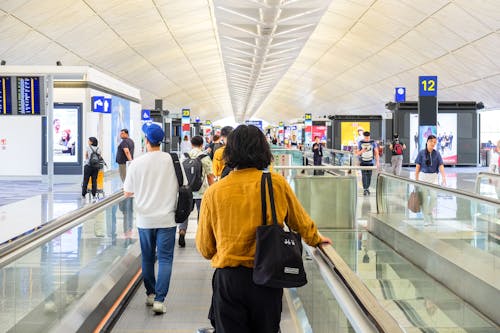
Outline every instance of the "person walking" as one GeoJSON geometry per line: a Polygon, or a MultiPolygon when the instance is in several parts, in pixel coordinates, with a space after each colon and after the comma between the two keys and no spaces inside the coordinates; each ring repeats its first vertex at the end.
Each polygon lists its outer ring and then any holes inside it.
{"type": "MultiPolygon", "coordinates": [[[[356,153],[360,158],[360,166],[374,166],[373,161],[375,158],[376,166],[379,169],[379,152],[377,148],[377,144],[372,140],[370,138],[370,132],[366,131],[363,134],[363,140],[358,142],[358,149],[356,153]]],[[[361,170],[362,175],[363,193],[365,196],[370,194],[369,188],[371,183],[372,170],[361,170]]]]}
{"type": "Polygon", "coordinates": [[[222,145],[214,151],[213,162],[212,167],[213,173],[217,179],[220,179],[227,175],[230,170],[227,168],[225,168],[225,162],[223,158],[223,154],[227,140],[228,135],[233,131],[233,127],[229,126],[226,126],[221,129],[220,138],[220,142],[222,145]]]}
{"type": "Polygon", "coordinates": [[[161,314],[166,312],[165,299],[169,291],[175,243],[176,228],[175,215],[178,192],[179,188],[172,158],[169,154],[160,150],[160,145],[164,139],[164,132],[161,127],[156,124],[145,124],[143,128],[147,153],[134,160],[130,165],[124,183],[124,197],[133,197],[135,204],[136,224],[138,228],[142,257],[142,272],[146,293],[146,305],[151,306],[155,313],[161,314]],[[156,279],[154,270],[156,257],[158,258],[158,275],[156,279]]]}
{"type": "Polygon", "coordinates": [[[406,150],[406,145],[402,142],[400,141],[398,133],[394,133],[393,138],[393,140],[388,148],[392,151],[391,162],[392,171],[394,175],[400,176],[402,168],[403,156],[404,150],[406,150]]]}
{"type": "Polygon", "coordinates": [[[129,137],[129,133],[128,129],[122,129],[120,132],[120,136],[122,140],[120,144],[118,145],[117,150],[116,161],[119,166],[119,172],[122,183],[126,177],[126,170],[127,166],[126,163],[133,160],[134,152],[134,141],[129,137]]]}
{"type": "MultiPolygon", "coordinates": [[[[203,257],[210,260],[215,270],[212,281],[213,294],[209,318],[217,333],[249,332],[270,333],[278,333],[281,315],[283,289],[266,287],[255,284],[252,277],[256,244],[256,228],[262,224],[261,195],[261,179],[263,170],[270,165],[272,158],[270,147],[260,129],[252,125],[239,125],[228,137],[223,157],[229,167],[233,168],[232,172],[206,190],[202,201],[198,228],[196,235],[196,247],[203,257]]],[[[300,234],[306,243],[312,246],[317,246],[322,243],[331,243],[330,239],[321,235],[316,226],[298,200],[285,178],[277,173],[271,173],[278,224],[282,225],[285,218],[289,227],[300,234]]]]}
{"type": "MultiPolygon", "coordinates": [[[[322,144],[321,145],[319,136],[315,136],[314,139],[314,144],[312,145],[313,157],[313,165],[317,166],[321,166],[322,164],[322,159],[323,155],[322,144]]],[[[321,170],[314,170],[314,175],[323,175],[325,171],[321,170]]]]}
{"type": "MultiPolygon", "coordinates": [[[[197,191],[193,191],[193,199],[197,209],[199,220],[199,215],[202,198],[205,191],[208,187],[214,183],[215,179],[214,175],[212,173],[212,162],[209,156],[205,155],[200,161],[202,164],[202,171],[201,178],[203,181],[201,188],[197,191]]],[[[190,158],[194,159],[203,154],[203,138],[200,136],[195,136],[191,138],[192,149],[189,153],[190,158]]],[[[179,224],[179,236],[178,243],[180,247],[185,247],[185,236],[188,225],[189,217],[181,224],[179,224]]]]}
{"type": "MultiPolygon", "coordinates": [[[[415,180],[427,182],[438,185],[438,171],[441,175],[441,185],[446,186],[446,177],[443,160],[441,154],[435,149],[437,142],[437,138],[433,135],[428,135],[425,149],[420,150],[415,161],[416,165],[415,170],[415,180]]],[[[424,225],[429,225],[434,223],[435,210],[437,197],[435,191],[436,190],[422,190],[422,196],[423,200],[422,204],[422,208],[424,219],[424,225]]]]}
{"type": "Polygon", "coordinates": [[[99,169],[99,167],[90,165],[90,159],[93,153],[95,153],[102,157],[101,152],[98,146],[98,142],[97,138],[93,137],[88,137],[88,145],[85,150],[84,167],[84,171],[82,187],[82,199],[85,199],[87,193],[88,183],[90,178],[92,183],[91,192],[93,201],[96,201],[97,185],[97,180],[99,169]]]}

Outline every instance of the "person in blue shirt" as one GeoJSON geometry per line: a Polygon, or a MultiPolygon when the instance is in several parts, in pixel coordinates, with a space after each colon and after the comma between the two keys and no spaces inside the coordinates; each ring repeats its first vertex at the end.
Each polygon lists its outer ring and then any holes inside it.
{"type": "MultiPolygon", "coordinates": [[[[416,165],[415,172],[415,180],[419,180],[439,185],[438,178],[438,171],[441,175],[441,185],[446,186],[446,177],[443,160],[440,153],[435,148],[438,139],[434,135],[430,135],[427,137],[426,148],[421,150],[420,150],[415,160],[416,165]]],[[[435,191],[431,190],[432,191],[423,191],[422,195],[423,201],[422,206],[424,217],[424,225],[428,225],[433,223],[435,212],[433,212],[436,204],[436,196],[435,191]]]]}

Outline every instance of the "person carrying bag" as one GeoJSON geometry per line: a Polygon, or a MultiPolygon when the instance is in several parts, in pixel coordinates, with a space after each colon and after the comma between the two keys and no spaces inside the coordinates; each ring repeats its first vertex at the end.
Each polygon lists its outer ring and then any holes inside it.
{"type": "MultiPolygon", "coordinates": [[[[240,125],[229,134],[222,157],[226,165],[233,169],[228,175],[212,185],[204,192],[196,235],[196,246],[200,254],[205,258],[211,260],[211,264],[215,269],[212,281],[212,300],[210,305],[209,318],[217,333],[248,333],[252,332],[267,333],[275,333],[279,331],[282,308],[283,286],[302,285],[304,281],[297,284],[290,284],[288,278],[280,278],[264,279],[264,285],[254,283],[254,263],[256,259],[257,238],[268,233],[265,229],[278,229],[270,232],[271,235],[279,234],[285,220],[290,229],[299,233],[303,240],[310,246],[317,246],[323,243],[331,244],[331,240],[319,233],[315,224],[302,206],[285,178],[277,173],[266,173],[267,181],[272,180],[273,196],[269,202],[275,216],[273,225],[263,226],[262,198],[263,171],[271,164],[273,156],[264,134],[259,128],[251,125],[240,125]]],[[[284,242],[298,247],[298,261],[301,262],[301,240],[285,233],[286,239],[271,240],[271,246],[284,242]]],[[[294,276],[297,268],[294,264],[286,264],[281,271],[287,271],[287,275],[294,276]]],[[[263,253],[266,258],[275,259],[280,256],[265,249],[263,253]]],[[[265,210],[266,221],[271,221],[271,214],[265,210]]]]}
{"type": "Polygon", "coordinates": [[[303,264],[302,253],[302,243],[300,235],[292,231],[287,231],[278,224],[276,214],[271,176],[268,172],[262,173],[261,188],[262,212],[262,225],[257,228],[256,237],[256,249],[254,261],[253,280],[255,284],[273,288],[286,288],[301,287],[307,283],[307,279],[303,264]],[[272,220],[272,224],[267,225],[266,182],[268,183],[268,189],[270,201],[272,220]]]}

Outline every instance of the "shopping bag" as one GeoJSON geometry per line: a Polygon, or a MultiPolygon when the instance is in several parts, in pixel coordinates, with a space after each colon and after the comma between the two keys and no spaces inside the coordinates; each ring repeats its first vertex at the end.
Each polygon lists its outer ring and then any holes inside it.
{"type": "Polygon", "coordinates": [[[415,190],[413,191],[412,191],[408,200],[408,209],[413,212],[416,213],[420,212],[421,210],[421,203],[419,193],[415,190]]]}
{"type": "Polygon", "coordinates": [[[253,280],[255,284],[275,288],[290,288],[303,286],[307,283],[307,279],[303,264],[301,238],[299,234],[292,231],[288,231],[282,228],[277,222],[271,179],[270,173],[263,173],[261,184],[261,192],[263,224],[257,228],[256,235],[256,250],[254,261],[253,280]],[[268,183],[273,223],[268,225],[266,219],[266,189],[265,187],[266,179],[268,183]]]}

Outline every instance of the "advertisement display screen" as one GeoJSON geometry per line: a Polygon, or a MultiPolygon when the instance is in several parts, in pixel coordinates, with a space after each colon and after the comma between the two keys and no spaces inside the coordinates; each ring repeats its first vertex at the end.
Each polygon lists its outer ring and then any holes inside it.
{"type": "Polygon", "coordinates": [[[18,106],[18,114],[40,114],[40,82],[38,77],[17,77],[17,84],[18,106]]]}
{"type": "Polygon", "coordinates": [[[0,77],[0,114],[12,114],[12,110],[11,89],[11,81],[10,77],[0,77]]]}
{"type": "Polygon", "coordinates": [[[457,124],[457,113],[452,113],[448,114],[437,114],[437,126],[431,126],[425,125],[420,127],[420,132],[418,126],[418,114],[411,114],[410,117],[410,163],[414,162],[419,150],[425,149],[428,135],[432,134],[436,136],[437,140],[436,150],[439,151],[443,159],[444,164],[449,165],[453,165],[458,163],[456,142],[457,124]]]}
{"type": "Polygon", "coordinates": [[[327,126],[321,125],[313,125],[312,128],[312,135],[313,141],[316,136],[320,138],[320,142],[322,143],[326,143],[327,137],[327,126]]]}
{"type": "Polygon", "coordinates": [[[370,131],[370,122],[341,122],[341,144],[342,148],[345,146],[357,146],[358,142],[363,139],[363,131],[370,131]]]}
{"type": "Polygon", "coordinates": [[[76,154],[79,135],[79,109],[75,107],[66,107],[54,108],[53,113],[54,114],[52,126],[53,132],[53,161],[56,163],[78,163],[78,154],[76,154]]]}

